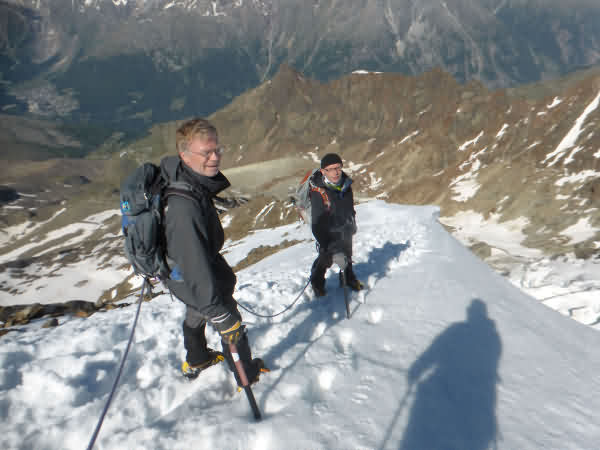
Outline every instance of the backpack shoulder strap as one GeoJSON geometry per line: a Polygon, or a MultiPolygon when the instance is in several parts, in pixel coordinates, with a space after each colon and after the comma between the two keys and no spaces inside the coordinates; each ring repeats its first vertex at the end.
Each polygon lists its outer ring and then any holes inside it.
{"type": "Polygon", "coordinates": [[[315,170],[309,170],[304,176],[301,181],[300,184],[301,185],[307,182],[311,183],[310,182],[312,177],[315,172],[315,170]]]}
{"type": "Polygon", "coordinates": [[[205,196],[206,194],[202,189],[196,189],[186,182],[177,181],[168,183],[163,193],[164,200],[171,196],[177,196],[185,198],[195,202],[200,207],[200,198],[205,196]]]}
{"type": "Polygon", "coordinates": [[[331,203],[327,194],[324,188],[316,186],[311,182],[310,185],[310,191],[313,192],[317,192],[321,195],[324,205],[327,210],[330,210],[331,206],[331,203]]]}

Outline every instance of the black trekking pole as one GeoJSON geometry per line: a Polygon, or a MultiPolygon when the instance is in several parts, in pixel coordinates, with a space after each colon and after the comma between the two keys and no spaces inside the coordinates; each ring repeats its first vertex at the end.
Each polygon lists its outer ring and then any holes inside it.
{"type": "Polygon", "coordinates": [[[347,261],[345,255],[342,253],[337,253],[333,255],[333,261],[340,269],[340,280],[343,287],[345,304],[347,316],[348,320],[350,317],[350,305],[349,307],[350,299],[350,290],[346,283],[345,270],[347,266],[347,261]]]}
{"type": "Polygon", "coordinates": [[[350,308],[349,304],[350,300],[350,288],[347,286],[344,270],[340,271],[340,278],[343,284],[344,298],[347,316],[347,319],[351,318],[350,317],[350,308]]]}
{"type": "Polygon", "coordinates": [[[247,397],[256,420],[261,420],[261,414],[257,404],[252,390],[246,374],[245,370],[241,361],[235,344],[231,343],[230,346],[230,352],[236,368],[238,372],[239,376],[241,382],[247,397]]]}

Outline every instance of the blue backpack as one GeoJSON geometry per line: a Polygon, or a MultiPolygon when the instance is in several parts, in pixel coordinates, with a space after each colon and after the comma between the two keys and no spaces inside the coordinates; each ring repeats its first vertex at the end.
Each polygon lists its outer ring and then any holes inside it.
{"type": "Polygon", "coordinates": [[[198,203],[201,193],[186,182],[170,182],[163,175],[159,167],[151,163],[145,163],[136,169],[122,182],[120,192],[120,208],[122,216],[122,230],[125,238],[124,245],[125,254],[132,266],[135,273],[146,278],[157,278],[163,281],[169,278],[171,270],[168,264],[166,254],[166,242],[164,230],[164,209],[169,196],[175,195],[187,198],[198,203]]]}

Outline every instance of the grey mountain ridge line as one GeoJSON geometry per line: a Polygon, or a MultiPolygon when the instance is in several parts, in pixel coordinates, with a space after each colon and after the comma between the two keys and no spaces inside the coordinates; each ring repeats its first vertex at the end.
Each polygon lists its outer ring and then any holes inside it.
{"type": "Polygon", "coordinates": [[[92,1],[52,0],[31,1],[11,0],[0,4],[9,32],[0,36],[0,55],[4,60],[0,98],[6,113],[58,118],[71,122],[109,124],[129,130],[139,130],[155,123],[215,112],[243,92],[271,78],[284,62],[314,79],[329,81],[358,69],[417,75],[439,66],[462,83],[478,79],[491,88],[513,87],[530,82],[552,79],[581,68],[600,63],[600,3],[584,0],[568,2],[455,0],[445,1],[387,0],[383,2],[282,0],[278,1],[156,1],[136,2],[101,0],[92,1]]]}

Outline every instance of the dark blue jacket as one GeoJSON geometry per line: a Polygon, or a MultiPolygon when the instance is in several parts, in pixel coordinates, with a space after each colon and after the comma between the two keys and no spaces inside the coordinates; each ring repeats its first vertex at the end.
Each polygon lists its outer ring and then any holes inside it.
{"type": "Polygon", "coordinates": [[[340,247],[347,248],[349,242],[351,246],[352,235],[356,232],[355,213],[353,195],[351,186],[352,181],[343,171],[339,188],[326,185],[322,174],[319,170],[313,175],[312,182],[316,187],[323,188],[330,204],[328,208],[321,193],[313,190],[310,193],[312,222],[312,232],[321,249],[333,251],[333,247],[340,247]]]}

